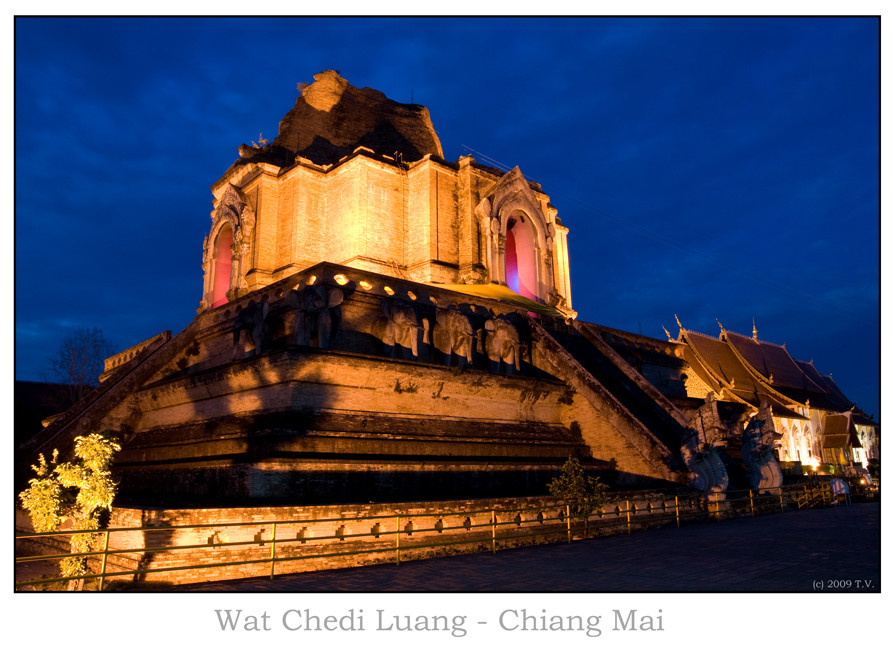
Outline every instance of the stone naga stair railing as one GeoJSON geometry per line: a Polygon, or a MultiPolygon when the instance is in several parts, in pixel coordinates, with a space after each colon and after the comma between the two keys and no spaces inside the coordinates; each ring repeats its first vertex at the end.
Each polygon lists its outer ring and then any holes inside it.
{"type": "MultiPolygon", "coordinates": [[[[673,453],[631,412],[532,317],[525,315],[529,323],[532,335],[542,359],[551,365],[551,372],[571,386],[640,454],[642,458],[654,471],[654,476],[668,480],[677,481],[681,475],[672,469],[673,453]]],[[[583,430],[583,439],[591,448],[597,448],[601,444],[591,431],[583,430]]]]}
{"type": "Polygon", "coordinates": [[[35,462],[39,453],[51,453],[53,449],[58,449],[61,457],[65,458],[73,448],[74,437],[104,430],[97,427],[106,416],[128,396],[143,385],[152,375],[177,356],[194,338],[195,332],[201,328],[203,317],[199,316],[178,334],[172,337],[170,331],[166,331],[159,336],[157,341],[139,351],[133,359],[118,368],[89,396],[80,401],[21,446],[22,459],[35,462]]]}
{"type": "Polygon", "coordinates": [[[584,322],[573,321],[574,328],[601,353],[611,360],[620,370],[654,401],[658,404],[678,423],[684,428],[689,427],[691,423],[685,415],[650,382],[637,371],[607,343],[584,322]]]}

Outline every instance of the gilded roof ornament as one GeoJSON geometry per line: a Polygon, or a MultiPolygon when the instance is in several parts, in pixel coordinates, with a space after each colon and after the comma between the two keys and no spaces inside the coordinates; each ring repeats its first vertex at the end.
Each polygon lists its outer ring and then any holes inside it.
{"type": "Polygon", "coordinates": [[[754,341],[758,341],[758,333],[757,328],[755,324],[755,316],[753,319],[753,326],[752,333],[754,341]]]}
{"type": "Polygon", "coordinates": [[[669,332],[666,328],[667,327],[662,326],[663,329],[668,338],[669,342],[673,340],[671,335],[669,332]]]}
{"type": "Polygon", "coordinates": [[[674,315],[676,322],[680,329],[680,330],[684,330],[684,329],[679,319],[678,315],[674,315]]]}

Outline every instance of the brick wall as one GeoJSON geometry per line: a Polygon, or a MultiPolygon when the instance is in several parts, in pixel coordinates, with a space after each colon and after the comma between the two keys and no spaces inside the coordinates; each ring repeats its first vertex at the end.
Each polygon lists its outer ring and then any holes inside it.
{"type": "MultiPolygon", "coordinates": [[[[194,568],[108,578],[109,586],[134,586],[134,580],[150,585],[181,584],[210,580],[270,576],[270,563],[238,564],[234,562],[269,560],[275,532],[275,557],[275,573],[282,574],[397,561],[397,528],[399,523],[400,561],[406,561],[443,555],[493,550],[493,519],[496,523],[496,549],[527,545],[567,541],[568,524],[562,508],[543,509],[557,502],[551,498],[532,497],[423,503],[176,510],[142,509],[115,509],[111,522],[112,527],[141,529],[113,533],[109,548],[132,551],[118,557],[108,570],[124,570],[138,564],[141,569],[169,569],[187,565],[194,568]],[[162,546],[193,547],[172,551],[151,551],[162,546]],[[238,542],[261,542],[251,546],[226,546],[238,542]],[[452,542],[449,546],[430,546],[430,544],[452,542]]],[[[573,524],[572,536],[612,534],[627,532],[627,504],[632,528],[644,528],[675,523],[675,512],[658,493],[639,493],[636,501],[629,503],[620,493],[605,506],[603,512],[573,524]]],[[[696,498],[681,502],[686,510],[698,512],[701,504],[696,498]]]]}

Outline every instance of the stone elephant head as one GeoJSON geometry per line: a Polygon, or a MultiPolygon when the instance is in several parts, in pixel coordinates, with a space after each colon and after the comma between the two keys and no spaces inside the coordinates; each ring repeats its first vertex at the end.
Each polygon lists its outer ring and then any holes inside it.
{"type": "Polygon", "coordinates": [[[505,362],[507,372],[520,371],[520,338],[517,330],[510,322],[503,318],[498,317],[485,322],[485,328],[487,335],[484,344],[486,353],[491,363],[491,367],[496,373],[502,368],[501,364],[505,362]]]}
{"type": "Polygon", "coordinates": [[[420,328],[416,311],[410,303],[395,299],[385,299],[380,300],[381,314],[372,323],[372,334],[385,345],[388,356],[393,356],[396,347],[399,346],[411,350],[413,357],[418,358],[418,332],[420,328]]]}
{"type": "Polygon", "coordinates": [[[439,309],[436,314],[436,322],[432,330],[433,344],[444,356],[444,361],[447,366],[451,365],[453,353],[458,357],[460,367],[472,362],[474,345],[473,328],[467,316],[456,309],[451,308],[447,310],[439,309]]]}
{"type": "Polygon", "coordinates": [[[333,312],[343,301],[344,296],[342,290],[336,287],[327,287],[320,284],[295,289],[289,292],[285,299],[286,306],[295,308],[295,327],[294,336],[296,345],[310,346],[315,336],[319,348],[328,348],[333,334],[333,312]]]}
{"type": "Polygon", "coordinates": [[[234,352],[238,349],[242,331],[245,331],[248,340],[254,347],[254,354],[258,354],[264,350],[267,340],[266,319],[270,309],[269,302],[263,302],[251,303],[235,316],[233,327],[233,340],[234,352]]]}

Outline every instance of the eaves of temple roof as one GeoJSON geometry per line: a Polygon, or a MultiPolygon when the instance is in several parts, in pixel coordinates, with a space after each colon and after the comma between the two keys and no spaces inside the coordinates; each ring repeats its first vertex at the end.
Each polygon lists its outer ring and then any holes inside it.
{"type": "Polygon", "coordinates": [[[758,383],[748,369],[744,366],[728,344],[721,340],[705,334],[687,330],[682,330],[681,338],[692,352],[698,363],[710,377],[712,382],[721,388],[729,390],[736,390],[747,393],[758,391],[758,383]]]}
{"type": "Polygon", "coordinates": [[[761,399],[768,401],[776,415],[781,417],[802,418],[793,408],[800,404],[774,389],[747,365],[726,341],[704,334],[682,329],[680,333],[680,339],[692,353],[687,358],[694,371],[715,391],[723,398],[727,396],[737,401],[758,407],[761,399]]]}
{"type": "Polygon", "coordinates": [[[720,340],[728,345],[731,350],[759,386],[757,390],[766,396],[770,396],[784,403],[786,407],[797,407],[802,406],[826,409],[827,392],[807,376],[783,346],[761,341],[723,329],[720,340]]]}

